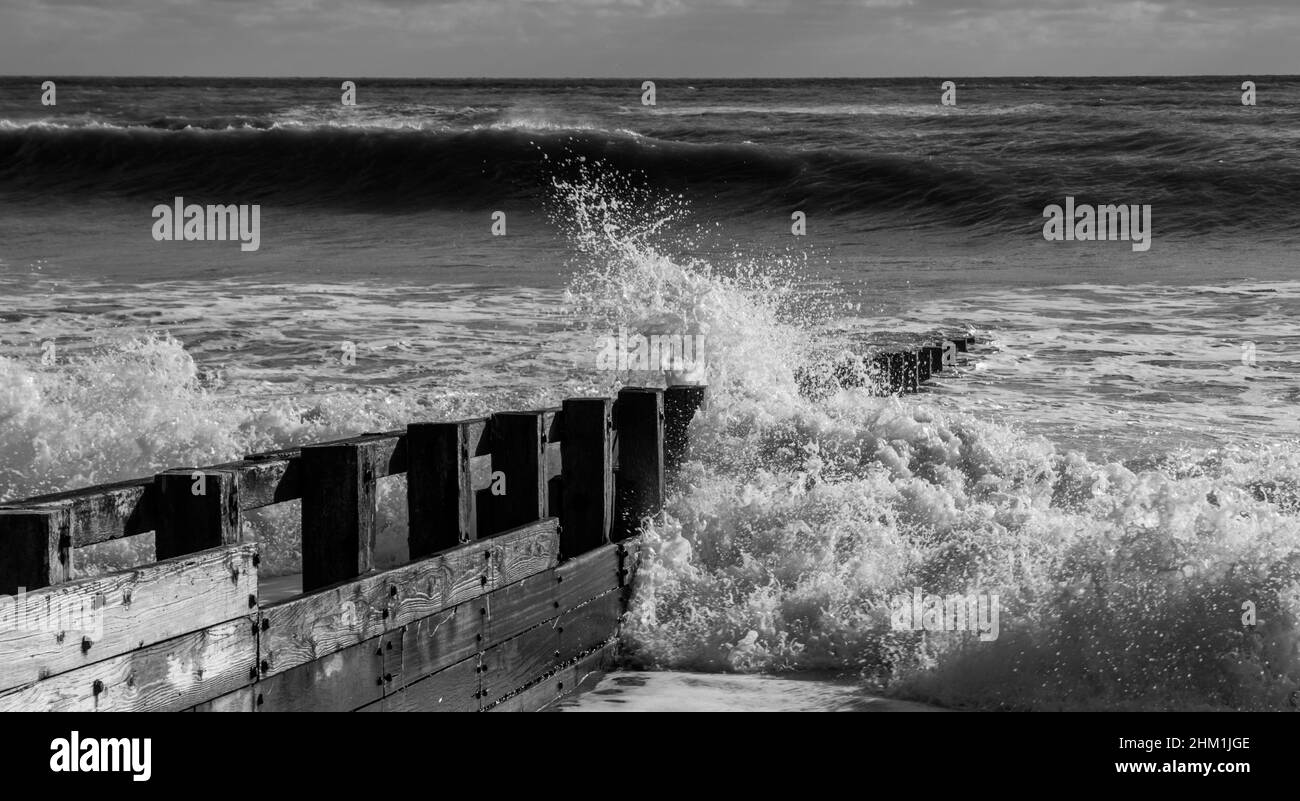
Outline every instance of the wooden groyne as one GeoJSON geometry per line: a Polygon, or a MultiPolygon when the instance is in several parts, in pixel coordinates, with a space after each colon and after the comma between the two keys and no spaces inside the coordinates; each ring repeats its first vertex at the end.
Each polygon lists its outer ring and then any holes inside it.
{"type": "MultiPolygon", "coordinates": [[[[639,555],[639,527],[662,507],[666,481],[686,456],[688,424],[705,399],[703,387],[676,386],[663,389],[627,388],[610,397],[566,399],[561,407],[434,423],[267,453],[213,466],[169,469],[154,476],[0,504],[0,711],[520,710],[545,708],[610,663],[639,555]],[[247,541],[243,513],[291,501],[301,503],[301,592],[277,598],[282,580],[259,577],[258,543],[247,541]],[[407,476],[408,563],[379,571],[375,565],[379,480],[407,476]],[[154,533],[155,561],[103,575],[73,579],[80,548],[150,533],[154,533]]],[[[800,391],[816,397],[849,387],[872,387],[878,394],[915,391],[975,342],[970,336],[945,336],[936,342],[899,350],[874,349],[799,371],[800,391]]]]}
{"type": "Polygon", "coordinates": [[[813,398],[824,397],[842,389],[865,388],[878,395],[902,394],[919,392],[923,384],[946,369],[955,369],[957,362],[957,354],[969,352],[969,347],[979,341],[972,334],[940,334],[912,347],[898,348],[873,347],[862,353],[845,353],[836,358],[796,370],[795,376],[801,394],[813,398]]]}
{"type": "Polygon", "coordinates": [[[222,465],[168,470],[152,477],[11,502],[0,509],[0,651],[0,711],[534,710],[550,705],[610,662],[639,554],[638,528],[663,504],[666,479],[686,455],[688,423],[704,400],[703,387],[629,388],[611,397],[567,399],[560,407],[451,422],[410,424],[408,428],[248,457],[222,465]],[[280,600],[262,600],[257,542],[243,541],[242,513],[295,499],[301,503],[302,593],[280,600]],[[404,473],[408,480],[409,562],[396,568],[376,570],[377,481],[404,473]],[[156,561],[95,577],[72,579],[79,548],[151,532],[155,537],[156,561]]]}

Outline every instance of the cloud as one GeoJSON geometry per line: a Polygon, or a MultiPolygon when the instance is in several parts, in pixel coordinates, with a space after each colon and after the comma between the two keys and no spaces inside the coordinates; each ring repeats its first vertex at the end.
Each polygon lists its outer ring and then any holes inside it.
{"type": "Polygon", "coordinates": [[[10,0],[0,11],[0,71],[12,74],[115,73],[153,74],[576,75],[837,75],[1206,72],[1298,72],[1290,43],[1300,31],[1295,0],[1189,0],[1177,3],[1140,0],[772,0],[113,0],[10,0]]]}

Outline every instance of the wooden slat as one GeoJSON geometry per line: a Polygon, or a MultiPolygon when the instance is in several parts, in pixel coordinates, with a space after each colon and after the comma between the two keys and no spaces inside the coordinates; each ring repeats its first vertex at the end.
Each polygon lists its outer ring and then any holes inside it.
{"type": "Polygon", "coordinates": [[[155,476],[158,506],[155,542],[157,560],[162,560],[240,542],[240,509],[237,476],[234,472],[195,468],[169,470],[155,476]]]}
{"type": "Polygon", "coordinates": [[[593,687],[606,670],[613,665],[615,646],[607,646],[549,675],[520,692],[492,706],[484,711],[499,712],[521,712],[544,711],[576,692],[593,687]]]}
{"type": "Polygon", "coordinates": [[[610,544],[565,562],[556,569],[557,586],[554,601],[557,611],[568,609],[605,593],[620,586],[620,555],[621,549],[619,544],[610,544]]]}
{"type": "Polygon", "coordinates": [[[427,712],[440,711],[477,711],[479,707],[480,674],[477,654],[454,665],[407,686],[357,711],[427,712]]]}
{"type": "MultiPolygon", "coordinates": [[[[0,552],[4,553],[0,561],[0,595],[15,595],[20,589],[33,590],[63,583],[71,577],[73,559],[72,538],[72,509],[67,505],[59,505],[52,508],[0,509],[0,552]]],[[[5,675],[0,670],[0,685],[5,675]]]]}
{"type": "Polygon", "coordinates": [[[330,445],[309,446],[303,449],[302,545],[303,589],[309,591],[353,578],[373,569],[377,514],[375,473],[369,450],[363,442],[353,441],[330,445]]]}
{"type": "Polygon", "coordinates": [[[417,559],[478,538],[471,458],[477,455],[485,426],[484,419],[448,423],[416,423],[409,426],[407,432],[407,457],[409,532],[408,539],[410,558],[417,559]]]}
{"type": "Polygon", "coordinates": [[[385,662],[386,673],[394,677],[391,688],[394,692],[463,660],[474,657],[482,647],[486,647],[485,637],[487,597],[465,602],[409,623],[393,633],[402,643],[397,655],[401,659],[387,658],[385,662]]]}
{"type": "Polygon", "coordinates": [[[563,404],[563,432],[562,447],[563,473],[562,506],[560,515],[561,533],[561,552],[567,559],[609,542],[613,519],[613,504],[612,401],[608,398],[566,399],[563,404]]]}
{"type": "Polygon", "coordinates": [[[385,637],[381,635],[258,681],[254,688],[258,695],[257,711],[309,711],[332,712],[351,711],[382,698],[384,694],[384,665],[385,637]]]}
{"type": "Polygon", "coordinates": [[[481,696],[485,705],[495,702],[523,688],[559,667],[559,635],[551,623],[545,623],[492,647],[480,654],[481,696]]]}
{"type": "Polygon", "coordinates": [[[250,684],[239,689],[195,706],[185,711],[196,712],[253,712],[258,710],[256,685],[250,684]]]}
{"type": "Polygon", "coordinates": [[[490,490],[484,494],[479,505],[479,536],[487,536],[519,526],[546,516],[546,493],[543,445],[545,437],[543,411],[530,412],[510,412],[493,415],[488,422],[484,438],[491,453],[491,469],[503,473],[505,495],[493,495],[490,490]]]}
{"type": "Polygon", "coordinates": [[[555,629],[558,637],[557,660],[564,662],[584,654],[610,641],[617,635],[620,619],[624,610],[621,590],[612,590],[562,615],[555,623],[555,629]]]}
{"type": "Polygon", "coordinates": [[[179,711],[232,692],[248,683],[254,671],[256,649],[253,617],[244,617],[132,651],[0,694],[0,711],[179,711]]]}
{"type": "Polygon", "coordinates": [[[665,469],[668,474],[676,473],[688,452],[688,434],[689,424],[705,400],[705,387],[679,385],[668,387],[665,391],[664,400],[665,418],[664,423],[665,469]]]}
{"type": "Polygon", "coordinates": [[[529,573],[546,570],[556,563],[558,545],[557,520],[549,518],[492,538],[458,547],[426,559],[266,607],[261,611],[264,622],[261,659],[264,663],[264,675],[272,675],[340,650],[518,580],[529,573]]]}
{"type": "Polygon", "coordinates": [[[655,513],[661,508],[664,498],[664,392],[657,389],[624,388],[619,393],[612,412],[618,440],[618,462],[615,480],[615,514],[613,539],[620,540],[636,534],[643,518],[655,513]]]}
{"type": "Polygon", "coordinates": [[[205,551],[143,567],[66,584],[26,595],[15,602],[27,624],[20,626],[4,626],[4,614],[0,611],[0,690],[66,672],[247,614],[257,591],[257,571],[254,565],[254,544],[205,551]],[[55,624],[60,618],[77,626],[64,628],[55,624]],[[90,630],[78,630],[82,620],[88,620],[90,630]]]}
{"type": "Polygon", "coordinates": [[[71,518],[72,547],[76,548],[153,531],[155,526],[154,511],[154,479],[150,477],[41,496],[5,503],[5,506],[29,508],[43,506],[67,508],[71,518]]]}

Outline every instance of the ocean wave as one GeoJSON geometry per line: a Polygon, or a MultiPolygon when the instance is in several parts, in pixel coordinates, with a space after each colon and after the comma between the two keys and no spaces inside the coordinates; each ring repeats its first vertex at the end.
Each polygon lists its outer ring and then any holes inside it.
{"type": "Polygon", "coordinates": [[[373,128],[329,124],[284,126],[258,118],[227,120],[238,128],[176,128],[180,121],[161,121],[159,127],[131,128],[104,125],[0,124],[0,190],[14,196],[102,195],[145,198],[150,204],[177,195],[227,202],[269,202],[354,208],[494,208],[504,200],[539,201],[555,177],[563,177],[573,164],[597,162],[642,184],[689,195],[693,201],[740,213],[875,214],[956,226],[1014,228],[1030,235],[1041,226],[1041,209],[1071,194],[1081,203],[1151,203],[1163,233],[1202,233],[1224,227],[1281,230],[1294,225],[1300,190],[1296,165],[1206,158],[1191,167],[1181,159],[1210,151],[1168,135],[1114,134],[1107,147],[1130,151],[1126,159],[1076,162],[1061,157],[1059,143],[1042,142],[1038,157],[948,160],[851,148],[800,148],[776,145],[687,143],[527,115],[447,129],[373,128]],[[1268,214],[1245,216],[1242,208],[1270,209],[1268,214]]]}

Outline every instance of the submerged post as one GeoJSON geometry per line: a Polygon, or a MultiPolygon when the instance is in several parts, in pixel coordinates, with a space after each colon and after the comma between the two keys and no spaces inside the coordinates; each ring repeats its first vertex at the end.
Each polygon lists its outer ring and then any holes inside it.
{"type": "Polygon", "coordinates": [[[689,442],[687,433],[690,422],[704,402],[706,387],[699,385],[677,385],[666,388],[664,397],[665,417],[664,431],[665,453],[665,467],[668,472],[676,472],[686,457],[689,442]]]}

